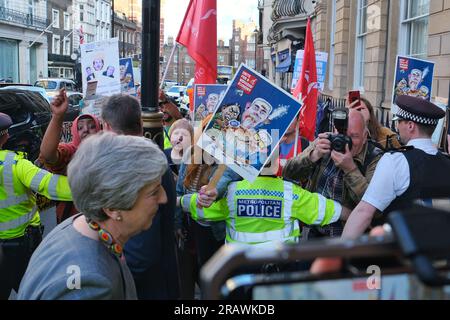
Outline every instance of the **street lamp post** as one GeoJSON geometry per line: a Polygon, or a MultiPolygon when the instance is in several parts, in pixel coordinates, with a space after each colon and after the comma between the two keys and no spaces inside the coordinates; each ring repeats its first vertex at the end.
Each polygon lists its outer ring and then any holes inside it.
{"type": "Polygon", "coordinates": [[[160,0],[142,0],[142,15],[143,19],[142,32],[142,58],[141,81],[141,99],[142,113],[144,132],[144,136],[151,139],[163,149],[163,128],[162,121],[163,115],[159,110],[158,104],[159,90],[159,54],[160,32],[160,0]]]}
{"type": "Polygon", "coordinates": [[[259,31],[258,33],[258,29],[255,29],[254,32],[254,43],[255,47],[254,58],[254,65],[256,72],[257,70],[257,38],[259,31]]]}

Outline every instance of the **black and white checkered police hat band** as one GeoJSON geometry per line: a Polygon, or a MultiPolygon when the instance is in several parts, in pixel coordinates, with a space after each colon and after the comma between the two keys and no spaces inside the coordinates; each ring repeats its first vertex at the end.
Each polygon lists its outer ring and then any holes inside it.
{"type": "Polygon", "coordinates": [[[407,111],[404,110],[399,107],[398,106],[398,110],[396,116],[403,119],[426,125],[437,125],[439,120],[440,119],[434,119],[416,115],[407,111]]]}
{"type": "Polygon", "coordinates": [[[0,132],[0,136],[2,136],[8,133],[8,129],[4,129],[6,130],[1,130],[0,132]]]}

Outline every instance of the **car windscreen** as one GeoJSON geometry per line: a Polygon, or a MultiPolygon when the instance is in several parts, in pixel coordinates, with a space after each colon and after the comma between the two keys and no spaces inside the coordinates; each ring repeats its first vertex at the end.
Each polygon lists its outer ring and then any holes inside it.
{"type": "Polygon", "coordinates": [[[183,91],[184,88],[183,87],[173,86],[175,87],[172,87],[167,91],[173,93],[178,93],[182,91],[183,91]]]}
{"type": "Polygon", "coordinates": [[[55,81],[44,81],[40,80],[35,83],[35,86],[41,87],[45,89],[52,90],[56,90],[57,88],[57,82],[55,81]]]}

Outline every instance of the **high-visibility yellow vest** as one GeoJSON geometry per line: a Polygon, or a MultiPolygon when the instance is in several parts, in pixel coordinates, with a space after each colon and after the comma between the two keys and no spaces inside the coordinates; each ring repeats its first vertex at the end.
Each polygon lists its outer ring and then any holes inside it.
{"type": "Polygon", "coordinates": [[[36,166],[26,159],[23,153],[18,153],[6,150],[0,150],[0,173],[2,182],[0,186],[0,239],[11,239],[20,237],[24,235],[25,230],[29,225],[36,226],[40,225],[40,219],[35,196],[32,191],[36,192],[52,200],[71,201],[72,197],[68,183],[67,177],[53,174],[36,166]]]}
{"type": "Polygon", "coordinates": [[[183,196],[180,201],[184,211],[189,212],[194,220],[218,221],[225,220],[227,225],[226,238],[226,243],[261,244],[272,244],[276,242],[297,242],[300,235],[298,220],[310,225],[326,225],[337,221],[340,217],[342,209],[340,203],[327,199],[319,194],[310,192],[290,182],[284,181],[280,178],[260,176],[252,183],[246,180],[231,183],[228,188],[227,197],[214,202],[209,208],[198,209],[196,205],[197,195],[196,193],[183,196]]]}

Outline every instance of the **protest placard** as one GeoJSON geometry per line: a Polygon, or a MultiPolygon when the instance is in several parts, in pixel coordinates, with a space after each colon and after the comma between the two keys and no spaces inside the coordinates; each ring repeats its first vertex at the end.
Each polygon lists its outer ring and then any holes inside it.
{"type": "MultiPolygon", "coordinates": [[[[322,52],[316,51],[316,62],[317,76],[317,80],[319,84],[319,90],[322,91],[324,90],[324,85],[326,76],[327,68],[328,52],[322,52]]],[[[304,54],[304,50],[298,50],[296,56],[294,67],[292,83],[291,88],[291,93],[296,85],[299,79],[302,69],[304,54]]]]}
{"type": "MultiPolygon", "coordinates": [[[[403,56],[397,56],[395,74],[393,93],[393,105],[395,105],[396,97],[399,95],[407,95],[421,98],[430,101],[432,90],[432,83],[434,71],[434,62],[403,56]]],[[[392,111],[396,113],[395,106],[392,111]]]]}
{"type": "Polygon", "coordinates": [[[134,74],[132,58],[123,58],[119,60],[120,66],[120,76],[121,92],[125,94],[132,95],[136,95],[136,90],[135,85],[134,74]]]}
{"type": "Polygon", "coordinates": [[[121,93],[119,59],[118,38],[113,38],[107,40],[83,44],[80,46],[81,50],[82,85],[85,98],[82,113],[90,113],[99,116],[101,112],[101,105],[110,95],[121,93]]]}
{"type": "Polygon", "coordinates": [[[254,181],[270,158],[282,137],[300,111],[301,103],[283,90],[270,82],[262,75],[242,64],[239,68],[234,78],[224,94],[197,144],[201,148],[211,155],[220,163],[224,163],[244,178],[250,181],[254,181]]]}
{"type": "Polygon", "coordinates": [[[227,85],[212,84],[194,84],[194,121],[201,121],[210,114],[214,112],[219,102],[222,98],[226,90],[227,85]]]}

